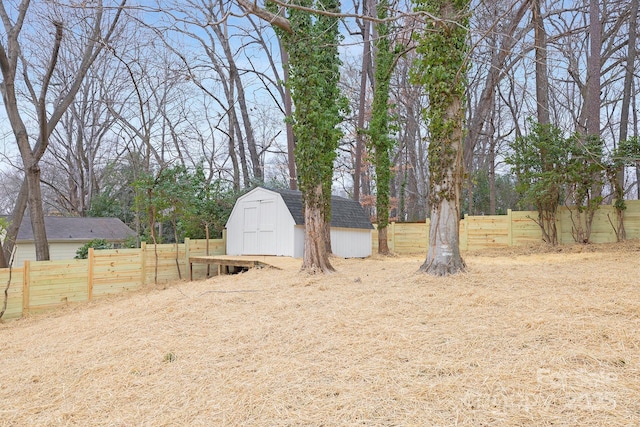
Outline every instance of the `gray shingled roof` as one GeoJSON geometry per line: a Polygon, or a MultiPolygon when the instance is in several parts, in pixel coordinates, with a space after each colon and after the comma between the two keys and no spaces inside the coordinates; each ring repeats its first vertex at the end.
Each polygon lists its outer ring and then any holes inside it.
{"type": "MultiPolygon", "coordinates": [[[[51,241],[61,241],[65,240],[84,241],[101,238],[110,241],[122,241],[126,239],[130,236],[135,236],[135,232],[125,224],[119,218],[98,218],[76,217],[65,217],[47,216],[45,220],[47,239],[51,241]]],[[[18,241],[34,241],[30,218],[25,216],[21,224],[17,238],[18,241]]]]}
{"type": "MultiPolygon", "coordinates": [[[[353,200],[337,196],[332,196],[332,213],[331,226],[335,227],[367,229],[374,229],[366,213],[360,204],[353,200]]],[[[268,189],[280,194],[293,217],[296,225],[304,225],[304,220],[302,198],[302,193],[299,191],[276,189],[268,189]]]]}

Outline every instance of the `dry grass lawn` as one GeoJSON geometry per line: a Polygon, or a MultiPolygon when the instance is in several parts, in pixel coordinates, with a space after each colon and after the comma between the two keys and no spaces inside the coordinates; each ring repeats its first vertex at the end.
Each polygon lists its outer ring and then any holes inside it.
{"type": "Polygon", "coordinates": [[[640,281],[638,275],[640,241],[621,245],[573,247],[551,252],[537,248],[464,254],[469,273],[447,278],[434,278],[416,273],[424,256],[332,261],[339,271],[330,276],[308,276],[295,271],[260,270],[198,282],[173,284],[165,290],[152,289],[75,306],[53,313],[0,324],[0,426],[201,426],[224,425],[275,426],[640,426],[640,281]]]}

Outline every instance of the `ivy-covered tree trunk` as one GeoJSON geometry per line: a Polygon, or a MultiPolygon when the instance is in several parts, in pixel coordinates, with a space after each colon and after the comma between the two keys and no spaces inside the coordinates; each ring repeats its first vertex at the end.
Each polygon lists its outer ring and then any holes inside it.
{"type": "Polygon", "coordinates": [[[419,271],[439,276],[444,276],[464,271],[466,266],[460,254],[459,245],[460,200],[462,183],[462,145],[463,135],[461,123],[462,99],[458,98],[451,103],[445,111],[444,119],[453,123],[460,123],[450,134],[451,139],[445,143],[432,140],[429,146],[430,168],[430,190],[431,210],[429,236],[429,247],[427,257],[419,271]]]}
{"type": "MultiPolygon", "coordinates": [[[[276,29],[288,54],[288,80],[287,85],[291,92],[294,108],[291,120],[296,138],[295,157],[299,181],[298,186],[303,195],[305,224],[305,246],[302,269],[311,272],[334,272],[329,259],[330,252],[331,188],[333,165],[342,133],[338,126],[342,120],[342,113],[348,106],[338,87],[340,62],[338,48],[340,38],[337,17],[320,14],[316,15],[294,8],[289,9],[286,18],[275,13],[279,7],[272,4],[270,10],[259,9],[252,3],[243,0],[239,3],[247,10],[272,23],[276,29]]],[[[335,13],[339,12],[339,2],[335,0],[322,2],[310,0],[298,0],[296,5],[335,13]]]]}
{"type": "Polygon", "coordinates": [[[330,272],[334,270],[329,261],[330,247],[329,223],[331,216],[331,182],[336,152],[342,133],[338,126],[342,120],[342,113],[347,107],[347,101],[340,93],[338,86],[340,61],[338,51],[339,35],[337,14],[340,8],[339,0],[329,0],[324,2],[311,0],[297,0],[296,5],[304,8],[328,11],[333,16],[313,15],[308,11],[295,8],[287,8],[287,17],[282,16],[281,6],[267,3],[267,9],[259,8],[255,3],[248,0],[238,0],[239,4],[247,11],[271,23],[282,40],[282,46],[288,54],[288,84],[295,109],[290,119],[296,139],[295,157],[300,189],[303,197],[305,222],[305,247],[302,270],[313,272],[330,272]]]}
{"type": "Polygon", "coordinates": [[[323,212],[324,220],[324,226],[323,230],[324,234],[323,238],[328,260],[328,256],[332,254],[331,231],[331,226],[332,212],[331,208],[332,186],[333,167],[327,169],[328,175],[324,178],[322,187],[324,202],[323,212]]]}
{"type": "Polygon", "coordinates": [[[413,79],[423,86],[429,99],[429,106],[424,113],[429,124],[429,197],[431,208],[431,220],[429,234],[429,251],[420,271],[439,276],[453,274],[464,271],[466,267],[459,250],[460,199],[462,182],[462,159],[464,99],[466,72],[467,35],[469,0],[419,0],[418,9],[423,10],[440,19],[429,22],[418,40],[417,52],[419,56],[413,70],[413,79]]]}
{"type": "Polygon", "coordinates": [[[289,74],[288,64],[289,60],[288,54],[282,43],[281,37],[278,37],[278,44],[282,62],[284,87],[283,97],[284,111],[286,119],[285,128],[286,128],[287,144],[287,158],[289,182],[289,188],[292,190],[298,190],[296,167],[295,162],[295,138],[291,121],[290,119],[293,113],[293,108],[290,90],[288,86],[289,74]]]}
{"type": "MultiPolygon", "coordinates": [[[[394,142],[389,136],[389,96],[390,82],[395,60],[391,44],[389,25],[383,22],[376,24],[377,37],[374,43],[376,49],[375,56],[375,80],[374,97],[372,105],[372,116],[369,128],[370,143],[372,148],[376,177],[376,204],[378,236],[378,254],[389,254],[389,249],[387,239],[387,227],[389,223],[390,197],[391,168],[390,153],[394,142]]],[[[381,0],[377,6],[377,17],[382,20],[386,19],[389,5],[387,0],[381,0]]]]}
{"type": "Polygon", "coordinates": [[[321,272],[330,272],[335,271],[329,260],[329,252],[326,237],[327,230],[326,221],[323,208],[318,208],[319,200],[323,200],[323,195],[322,186],[318,185],[303,195],[304,201],[305,236],[303,263],[302,269],[310,273],[321,272]]]}
{"type": "Polygon", "coordinates": [[[387,230],[389,223],[390,193],[390,184],[391,178],[389,152],[380,147],[375,152],[374,157],[376,164],[376,184],[377,188],[376,205],[378,232],[378,253],[385,255],[389,254],[389,250],[387,236],[387,230]]]}

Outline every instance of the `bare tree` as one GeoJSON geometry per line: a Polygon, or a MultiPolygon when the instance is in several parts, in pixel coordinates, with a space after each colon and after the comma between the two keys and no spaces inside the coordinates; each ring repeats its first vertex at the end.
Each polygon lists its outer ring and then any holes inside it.
{"type": "MultiPolygon", "coordinates": [[[[109,55],[101,55],[90,70],[84,80],[76,98],[65,113],[50,138],[50,147],[41,160],[42,166],[42,181],[45,185],[43,191],[45,199],[44,204],[50,204],[59,212],[84,216],[91,205],[92,198],[100,192],[102,165],[118,157],[118,153],[112,151],[115,134],[110,131],[116,119],[105,102],[112,98],[112,93],[121,88],[115,75],[109,55]],[[53,197],[47,197],[47,193],[52,193],[53,197]]],[[[69,49],[67,55],[71,57],[75,54],[76,49],[69,49]]],[[[71,78],[72,73],[61,73],[63,77],[71,78]]],[[[67,64],[71,64],[72,58],[62,58],[67,64]]],[[[53,88],[64,86],[67,81],[53,88]]]]}
{"type": "Polygon", "coordinates": [[[476,29],[476,37],[480,37],[476,51],[480,50],[481,42],[486,42],[487,54],[480,58],[475,64],[486,64],[486,69],[483,74],[482,80],[474,82],[475,88],[483,87],[477,100],[468,110],[471,116],[468,120],[469,124],[464,143],[464,165],[468,178],[468,196],[469,212],[473,212],[473,186],[471,182],[473,178],[473,156],[480,137],[488,133],[485,128],[489,123],[489,118],[494,110],[496,97],[495,93],[498,86],[510,68],[518,64],[517,61],[507,61],[512,54],[514,47],[528,29],[522,28],[521,24],[529,6],[529,0],[523,0],[518,3],[490,3],[485,19],[478,18],[479,11],[475,10],[476,20],[480,22],[482,27],[476,29]],[[506,6],[506,10],[502,9],[506,6]]]}
{"type": "Polygon", "coordinates": [[[601,74],[602,48],[602,24],[600,18],[600,8],[598,0],[589,0],[589,30],[590,52],[587,58],[587,78],[585,103],[586,119],[585,132],[587,136],[593,136],[600,139],[601,83],[600,78],[601,74]]]}
{"type": "Polygon", "coordinates": [[[123,1],[112,16],[105,16],[101,1],[93,8],[81,11],[86,14],[85,19],[91,23],[90,32],[86,34],[86,45],[75,71],[75,78],[71,83],[66,92],[52,101],[48,99],[48,95],[51,81],[57,68],[58,55],[62,44],[65,24],[56,18],[51,19],[46,15],[39,17],[45,19],[55,31],[54,39],[46,66],[33,72],[26,56],[21,36],[30,6],[30,0],[22,0],[13,11],[7,11],[4,3],[0,3],[0,14],[7,36],[6,41],[0,44],[0,69],[3,75],[2,92],[5,109],[11,125],[22,160],[25,173],[25,179],[15,204],[5,242],[5,259],[11,254],[18,230],[28,202],[30,210],[30,217],[36,243],[36,255],[38,260],[49,259],[49,253],[44,220],[40,182],[40,159],[47,149],[49,136],[73,100],[86,73],[112,34],[126,0],[123,1]],[[22,83],[26,89],[28,102],[34,106],[38,134],[31,145],[29,133],[24,120],[17,79],[20,71],[22,75],[22,83]],[[102,30],[109,19],[111,23],[104,35],[102,30]],[[53,108],[48,107],[53,101],[53,108]]]}
{"type": "MultiPolygon", "coordinates": [[[[219,113],[226,123],[226,127],[217,129],[227,138],[230,159],[233,166],[233,180],[235,188],[248,187],[254,182],[263,182],[265,178],[264,164],[265,156],[273,143],[273,136],[266,141],[257,141],[255,109],[262,103],[270,103],[274,108],[274,116],[278,110],[284,115],[291,115],[290,95],[282,83],[287,77],[275,59],[280,48],[277,44],[274,49],[269,40],[273,33],[265,34],[265,28],[269,28],[268,24],[247,15],[241,19],[233,17],[230,11],[232,3],[220,1],[195,1],[176,3],[168,10],[164,10],[167,31],[190,41],[191,49],[187,52],[183,52],[172,46],[175,52],[189,68],[189,79],[218,105],[219,113]],[[256,64],[256,57],[268,65],[256,64]],[[192,41],[196,42],[195,49],[192,41]]],[[[292,162],[294,142],[290,126],[286,126],[290,171],[290,186],[295,187],[295,166],[292,162]]],[[[166,37],[165,42],[171,46],[174,42],[166,37]]]]}
{"type": "Polygon", "coordinates": [[[531,4],[532,12],[532,22],[534,27],[535,37],[535,64],[536,86],[536,106],[538,123],[545,125],[550,124],[549,101],[549,88],[547,50],[547,36],[544,24],[544,21],[541,10],[541,0],[532,0],[531,4]]]}
{"type": "MultiPolygon", "coordinates": [[[[353,199],[360,202],[360,188],[362,172],[362,159],[364,148],[364,130],[366,114],[367,84],[369,72],[372,66],[371,53],[371,39],[370,41],[371,25],[368,19],[363,19],[360,25],[363,39],[362,64],[360,71],[360,85],[358,111],[358,118],[356,134],[356,143],[354,156],[355,160],[353,178],[353,199]]],[[[374,11],[375,8],[373,0],[364,0],[363,5],[363,15],[367,16],[374,11]]]]}
{"type": "MultiPolygon", "coordinates": [[[[635,62],[637,54],[637,32],[639,0],[630,0],[628,19],[628,33],[627,52],[625,66],[623,90],[623,96],[620,115],[620,119],[619,142],[627,140],[629,128],[629,116],[632,94],[632,87],[634,76],[635,66],[635,62]]],[[[624,180],[624,172],[618,178],[623,184],[624,180]]],[[[640,189],[640,184],[638,184],[638,188],[640,189]]],[[[640,198],[640,190],[638,192],[640,198]]]]}
{"type": "Polygon", "coordinates": [[[414,59],[413,53],[409,53],[398,61],[395,84],[392,90],[400,128],[398,137],[399,143],[398,150],[395,157],[396,176],[395,183],[392,187],[391,196],[398,199],[398,210],[397,215],[399,221],[416,221],[425,219],[429,210],[428,199],[428,159],[427,152],[423,139],[428,135],[420,111],[427,107],[426,100],[420,88],[409,83],[409,69],[414,59]]]}

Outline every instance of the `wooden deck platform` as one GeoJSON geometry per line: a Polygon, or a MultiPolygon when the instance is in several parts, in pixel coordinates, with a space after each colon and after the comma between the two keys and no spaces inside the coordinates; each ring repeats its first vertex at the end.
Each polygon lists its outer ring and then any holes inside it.
{"type": "Polygon", "coordinates": [[[218,275],[223,274],[227,267],[231,266],[236,267],[254,268],[255,267],[271,267],[283,270],[300,269],[303,260],[290,257],[276,256],[242,256],[216,255],[214,256],[197,256],[189,257],[190,280],[193,280],[193,264],[213,264],[218,266],[218,275]]]}

